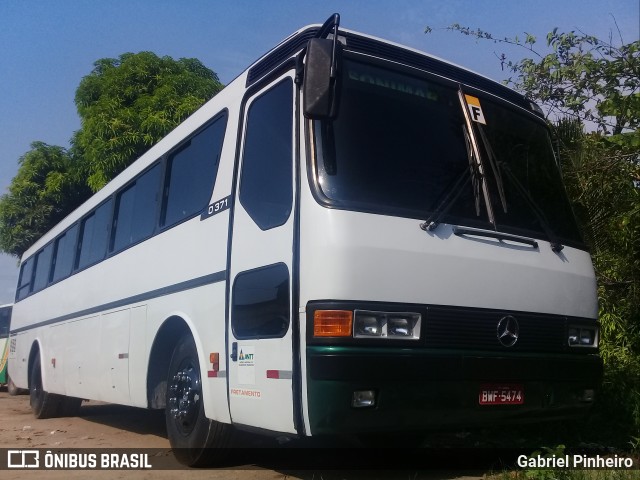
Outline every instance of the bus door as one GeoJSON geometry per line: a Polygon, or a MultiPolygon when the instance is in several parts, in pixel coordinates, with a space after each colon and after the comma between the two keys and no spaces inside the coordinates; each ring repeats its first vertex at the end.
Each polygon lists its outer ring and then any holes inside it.
{"type": "Polygon", "coordinates": [[[292,377],[292,272],[294,217],[294,82],[287,74],[270,83],[253,94],[244,102],[243,129],[243,142],[241,147],[235,196],[230,264],[230,283],[228,341],[228,375],[230,414],[234,423],[283,432],[295,432],[294,423],[292,377]]]}

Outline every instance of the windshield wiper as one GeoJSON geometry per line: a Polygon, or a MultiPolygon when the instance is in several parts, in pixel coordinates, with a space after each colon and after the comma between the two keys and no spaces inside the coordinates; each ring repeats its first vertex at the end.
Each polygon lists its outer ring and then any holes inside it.
{"type": "Polygon", "coordinates": [[[478,129],[490,164],[493,171],[496,184],[505,213],[507,213],[507,208],[506,199],[504,191],[504,185],[501,174],[501,169],[505,172],[527,204],[538,221],[543,230],[549,239],[552,250],[557,253],[561,251],[564,247],[558,240],[549,223],[544,213],[525,187],[511,170],[507,163],[498,161],[488,137],[482,126],[478,124],[478,129]]]}
{"type": "Polygon", "coordinates": [[[544,213],[521,182],[511,170],[507,164],[502,163],[501,166],[505,173],[512,182],[516,189],[522,196],[535,216],[550,242],[551,248],[555,253],[560,252],[565,246],[561,243],[551,227],[544,213]]]}
{"type": "MultiPolygon", "coordinates": [[[[473,192],[475,201],[476,215],[480,216],[480,189],[481,187],[489,223],[496,229],[495,215],[492,207],[489,189],[487,179],[485,175],[485,168],[474,129],[472,121],[470,117],[468,104],[461,86],[458,91],[459,100],[465,121],[463,128],[471,173],[469,179],[473,180],[473,192]]],[[[438,226],[442,217],[452,206],[461,194],[462,190],[454,187],[447,195],[432,215],[424,222],[419,226],[424,230],[432,231],[438,226]]],[[[494,167],[494,175],[496,170],[494,167]]]]}
{"type": "Polygon", "coordinates": [[[470,139],[465,125],[462,126],[469,163],[469,169],[465,168],[452,186],[445,188],[445,197],[438,201],[436,209],[430,209],[432,213],[419,227],[426,231],[434,231],[439,225],[442,218],[456,202],[470,181],[472,181],[472,187],[475,200],[476,211],[476,215],[480,216],[480,203],[479,180],[477,170],[477,164],[474,158],[470,139]]]}
{"type": "Polygon", "coordinates": [[[461,86],[460,85],[458,92],[459,99],[465,120],[469,142],[477,168],[478,179],[481,185],[489,222],[496,228],[496,223],[495,216],[492,205],[490,195],[487,179],[485,173],[485,167],[479,148],[469,111],[469,106],[461,86]]]}
{"type": "Polygon", "coordinates": [[[478,124],[478,129],[484,146],[487,153],[487,157],[493,173],[496,185],[503,209],[504,213],[507,213],[507,205],[503,182],[499,164],[490,142],[482,125],[478,124]]]}
{"type": "Polygon", "coordinates": [[[456,202],[471,179],[472,175],[467,174],[467,170],[465,169],[450,189],[446,189],[446,195],[439,203],[430,216],[424,222],[420,224],[420,228],[426,231],[434,231],[439,225],[442,218],[456,202]]]}

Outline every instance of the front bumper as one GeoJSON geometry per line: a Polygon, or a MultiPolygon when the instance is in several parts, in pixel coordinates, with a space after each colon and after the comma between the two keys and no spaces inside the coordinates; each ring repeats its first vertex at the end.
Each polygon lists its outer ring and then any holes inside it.
{"type": "Polygon", "coordinates": [[[311,435],[417,432],[432,429],[447,429],[497,425],[506,423],[578,418],[586,414],[593,402],[584,401],[584,390],[596,390],[602,379],[602,361],[597,355],[581,354],[507,354],[480,351],[390,347],[322,346],[307,346],[307,394],[311,435]],[[521,405],[503,405],[481,406],[478,398],[482,384],[508,383],[522,385],[525,402],[521,405]],[[353,392],[358,390],[374,390],[376,394],[376,406],[368,408],[355,408],[351,406],[353,392]]]}

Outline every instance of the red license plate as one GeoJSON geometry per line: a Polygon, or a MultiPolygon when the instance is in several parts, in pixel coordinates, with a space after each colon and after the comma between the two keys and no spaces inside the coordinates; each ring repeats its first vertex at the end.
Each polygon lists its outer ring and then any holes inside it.
{"type": "Polygon", "coordinates": [[[479,395],[479,405],[517,405],[524,404],[524,390],[522,385],[512,384],[497,384],[493,385],[481,385],[479,395]]]}

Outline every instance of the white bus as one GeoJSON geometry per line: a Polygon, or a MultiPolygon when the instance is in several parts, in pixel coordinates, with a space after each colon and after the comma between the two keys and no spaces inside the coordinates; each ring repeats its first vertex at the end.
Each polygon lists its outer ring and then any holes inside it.
{"type": "Polygon", "coordinates": [[[600,381],[596,287],[592,264],[569,205],[546,124],[538,107],[503,85],[425,53],[338,27],[337,14],[321,26],[302,28],[267,53],[205,105],[32,246],[23,256],[11,327],[10,374],[18,387],[29,389],[36,418],[73,413],[85,398],[166,411],[167,436],[185,464],[203,464],[217,447],[227,446],[235,429],[250,429],[289,437],[372,434],[576,417],[587,412],[600,381]]]}

